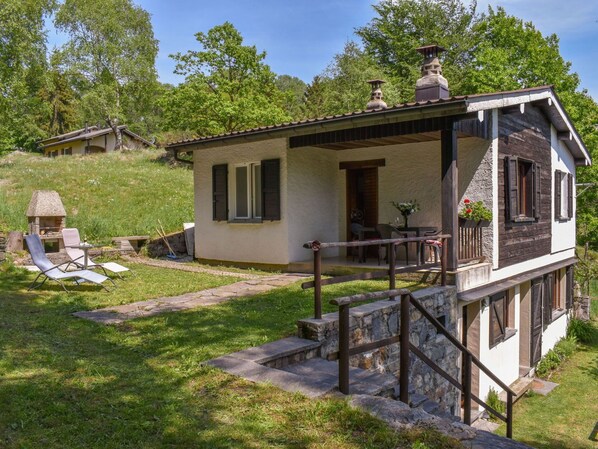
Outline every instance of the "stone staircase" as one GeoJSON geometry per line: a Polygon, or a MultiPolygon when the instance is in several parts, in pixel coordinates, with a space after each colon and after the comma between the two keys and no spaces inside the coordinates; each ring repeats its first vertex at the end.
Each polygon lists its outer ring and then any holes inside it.
{"type": "MultiPolygon", "coordinates": [[[[320,343],[316,341],[294,337],[289,337],[257,347],[247,349],[210,360],[206,364],[253,382],[270,384],[289,392],[298,392],[308,397],[314,398],[330,395],[342,395],[338,391],[338,365],[336,361],[329,361],[319,357],[320,343]]],[[[400,391],[396,377],[389,374],[374,372],[352,367],[350,371],[350,401],[353,406],[366,410],[371,414],[388,423],[391,428],[402,430],[418,425],[433,427],[442,433],[462,441],[467,448],[478,449],[486,448],[515,449],[530,449],[527,445],[481,430],[463,424],[458,417],[440,410],[439,404],[410,389],[410,404],[406,405],[398,400],[400,391]]]]}

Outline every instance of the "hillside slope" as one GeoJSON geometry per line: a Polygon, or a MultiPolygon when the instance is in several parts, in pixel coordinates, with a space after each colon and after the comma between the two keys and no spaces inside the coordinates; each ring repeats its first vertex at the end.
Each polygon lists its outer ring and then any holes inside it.
{"type": "Polygon", "coordinates": [[[0,158],[0,231],[27,230],[26,210],[34,190],[55,190],[60,194],[67,213],[67,227],[78,227],[82,236],[100,243],[108,243],[112,236],[148,234],[155,236],[159,219],[167,232],[182,230],[182,222],[193,222],[193,172],[187,168],[171,167],[159,158],[164,154],[159,151],[146,150],[137,152],[100,154],[96,155],[49,158],[34,154],[16,152],[0,158]]]}

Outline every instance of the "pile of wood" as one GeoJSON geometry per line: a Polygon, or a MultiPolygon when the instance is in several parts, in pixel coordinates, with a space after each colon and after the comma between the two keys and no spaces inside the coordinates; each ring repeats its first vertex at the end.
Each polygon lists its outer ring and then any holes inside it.
{"type": "Polygon", "coordinates": [[[7,240],[6,236],[4,234],[0,233],[0,262],[6,259],[5,258],[7,240]]]}

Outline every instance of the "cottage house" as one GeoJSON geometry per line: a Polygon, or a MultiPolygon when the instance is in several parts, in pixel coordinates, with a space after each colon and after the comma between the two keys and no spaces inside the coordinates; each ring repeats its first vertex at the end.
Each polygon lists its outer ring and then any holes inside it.
{"type": "MultiPolygon", "coordinates": [[[[116,148],[117,140],[116,136],[111,128],[100,128],[97,126],[88,126],[84,128],[37,142],[43,151],[45,156],[54,157],[62,155],[87,154],[91,154],[112,152],[116,148]]],[[[127,129],[126,125],[120,125],[117,128],[122,137],[123,146],[130,149],[147,148],[153,144],[127,129]]]]}
{"type": "MultiPolygon", "coordinates": [[[[592,163],[588,151],[551,86],[464,96],[451,96],[438,59],[439,47],[429,46],[418,49],[424,56],[421,78],[416,85],[416,102],[387,107],[381,97],[380,82],[373,82],[372,100],[364,111],[271,126],[171,143],[167,147],[177,153],[192,153],[195,179],[195,255],[201,260],[273,265],[294,270],[312,256],[302,245],[309,241],[334,242],[352,240],[351,225],[357,209],[366,227],[395,221],[398,214],[391,202],[415,199],[421,208],[408,219],[412,229],[435,228],[453,236],[447,246],[447,264],[458,290],[461,341],[508,385],[529,372],[565,332],[571,305],[575,241],[575,168],[592,163]],[[466,224],[459,224],[458,214],[465,199],[484,202],[492,211],[492,221],[480,233],[473,249],[469,239],[458,237],[466,224]]],[[[484,375],[474,371],[474,393],[483,398],[495,384],[484,375]]],[[[343,258],[347,256],[340,250],[329,255],[343,258]]]]}

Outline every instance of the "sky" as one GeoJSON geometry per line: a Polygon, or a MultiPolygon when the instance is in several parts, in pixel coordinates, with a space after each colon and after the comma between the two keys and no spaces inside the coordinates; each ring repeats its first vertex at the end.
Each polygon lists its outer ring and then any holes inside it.
{"type": "MultiPolygon", "coordinates": [[[[133,0],[151,14],[155,37],[160,41],[156,67],[161,81],[174,84],[181,82],[183,78],[174,74],[174,62],[168,55],[175,53],[199,49],[194,34],[200,31],[206,32],[214,26],[229,20],[240,32],[245,43],[267,53],[266,61],[275,73],[296,76],[308,83],[332,61],[334,55],[341,52],[346,42],[357,39],[354,33],[355,28],[368,24],[375,15],[370,0],[146,0],[133,0]]],[[[485,11],[488,5],[504,7],[508,13],[527,21],[532,21],[544,36],[555,33],[559,36],[561,53],[565,60],[572,62],[572,70],[580,75],[582,88],[587,88],[594,99],[598,98],[598,0],[478,0],[478,11],[485,11]]],[[[58,45],[64,41],[64,37],[51,30],[49,37],[50,45],[58,45]]]]}

